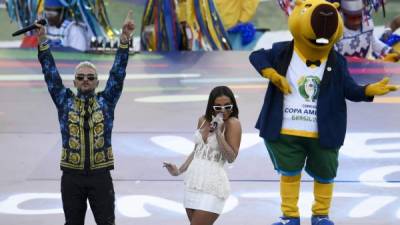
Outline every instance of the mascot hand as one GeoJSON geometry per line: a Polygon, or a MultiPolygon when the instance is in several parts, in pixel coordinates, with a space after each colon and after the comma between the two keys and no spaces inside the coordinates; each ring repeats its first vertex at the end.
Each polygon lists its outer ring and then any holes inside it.
{"type": "Polygon", "coordinates": [[[396,52],[392,52],[394,53],[389,53],[385,56],[383,57],[383,61],[388,62],[398,62],[400,59],[400,54],[396,52]]]}
{"type": "Polygon", "coordinates": [[[388,93],[388,92],[395,91],[397,90],[396,86],[392,85],[388,85],[389,79],[388,77],[385,78],[378,82],[370,84],[366,87],[365,92],[366,95],[371,97],[377,95],[384,95],[388,93]]]}
{"type": "Polygon", "coordinates": [[[262,72],[263,77],[268,78],[275,86],[279,88],[281,92],[282,92],[286,95],[291,93],[291,89],[289,84],[286,78],[278,73],[277,73],[275,69],[269,68],[265,69],[263,69],[262,72]]]}

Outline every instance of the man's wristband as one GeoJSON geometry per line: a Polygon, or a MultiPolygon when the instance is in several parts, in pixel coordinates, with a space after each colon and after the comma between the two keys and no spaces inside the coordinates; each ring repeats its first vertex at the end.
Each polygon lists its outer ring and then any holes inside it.
{"type": "Polygon", "coordinates": [[[120,39],[120,48],[129,48],[129,46],[131,39],[126,37],[127,36],[121,36],[120,39]]]}
{"type": "Polygon", "coordinates": [[[42,40],[39,44],[39,49],[40,51],[44,51],[48,49],[49,48],[50,40],[46,39],[42,40]]]}
{"type": "Polygon", "coordinates": [[[128,43],[124,43],[120,42],[119,47],[123,49],[129,48],[129,41],[128,43]]]}

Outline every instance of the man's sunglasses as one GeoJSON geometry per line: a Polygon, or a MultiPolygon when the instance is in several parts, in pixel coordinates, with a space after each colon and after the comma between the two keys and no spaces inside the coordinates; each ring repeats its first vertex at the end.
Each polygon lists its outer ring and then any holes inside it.
{"type": "Polygon", "coordinates": [[[86,76],[87,80],[92,81],[93,81],[98,78],[97,77],[95,74],[76,74],[75,79],[81,81],[83,81],[86,76]]]}
{"type": "Polygon", "coordinates": [[[214,105],[213,108],[215,111],[222,111],[223,109],[227,111],[231,111],[233,109],[233,105],[223,105],[225,106],[214,105]]]}

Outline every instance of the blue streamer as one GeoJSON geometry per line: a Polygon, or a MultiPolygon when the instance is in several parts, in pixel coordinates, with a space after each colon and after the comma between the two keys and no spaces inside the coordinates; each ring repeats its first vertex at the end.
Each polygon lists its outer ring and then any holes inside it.
{"type": "Polygon", "coordinates": [[[202,33],[204,33],[212,47],[213,50],[218,50],[218,48],[216,44],[214,42],[209,32],[207,27],[204,22],[205,21],[202,16],[201,9],[201,7],[199,3],[200,0],[194,0],[194,8],[196,12],[196,17],[200,27],[202,33]]]}
{"type": "Polygon", "coordinates": [[[400,43],[400,35],[395,34],[391,34],[391,36],[389,36],[389,38],[385,41],[382,40],[382,37],[381,39],[383,42],[389,46],[392,46],[398,43],[399,41],[400,43]]]}

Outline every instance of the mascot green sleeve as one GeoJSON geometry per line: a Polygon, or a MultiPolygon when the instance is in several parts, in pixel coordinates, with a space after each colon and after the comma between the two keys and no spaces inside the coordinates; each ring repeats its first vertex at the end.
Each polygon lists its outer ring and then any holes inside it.
{"type": "Polygon", "coordinates": [[[346,59],[333,50],[334,45],[342,35],[343,27],[343,22],[337,10],[339,3],[333,4],[323,0],[297,0],[288,22],[294,41],[275,43],[272,48],[267,50],[263,49],[252,52],[250,56],[251,63],[259,73],[270,81],[261,111],[256,126],[264,140],[274,167],[281,175],[280,184],[281,206],[282,216],[279,222],[272,225],[300,225],[300,218],[298,204],[302,168],[314,179],[314,200],[311,221],[312,225],[334,225],[328,216],[333,193],[333,184],[338,166],[338,151],[344,141],[346,130],[346,99],[353,101],[372,101],[375,95],[383,95],[391,91],[395,91],[396,87],[388,84],[389,79],[385,78],[379,82],[363,86],[358,85],[349,75],[346,59]]]}

